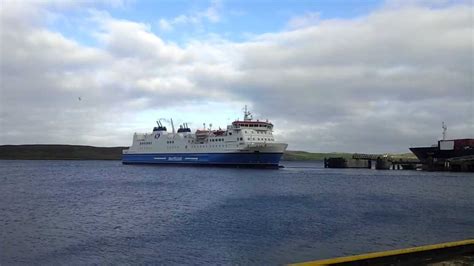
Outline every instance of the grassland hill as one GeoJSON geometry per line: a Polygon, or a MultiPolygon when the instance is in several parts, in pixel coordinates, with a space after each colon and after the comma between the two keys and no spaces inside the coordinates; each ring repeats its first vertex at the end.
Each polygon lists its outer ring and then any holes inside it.
{"type": "MultiPolygon", "coordinates": [[[[0,146],[0,159],[8,159],[13,160],[17,159],[32,160],[120,160],[121,158],[122,150],[129,148],[127,147],[100,147],[76,145],[59,145],[38,144],[34,145],[4,145],[0,146]]],[[[352,158],[352,153],[314,153],[302,151],[286,151],[282,159],[288,161],[303,161],[322,160],[325,158],[333,157],[352,158]]],[[[411,153],[405,154],[397,154],[396,157],[413,157],[411,153]]]]}

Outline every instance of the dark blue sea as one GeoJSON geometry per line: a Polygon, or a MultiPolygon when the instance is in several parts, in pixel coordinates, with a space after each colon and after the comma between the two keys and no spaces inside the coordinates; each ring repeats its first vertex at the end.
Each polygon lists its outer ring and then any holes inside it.
{"type": "Polygon", "coordinates": [[[324,169],[321,163],[282,162],[287,168],[276,170],[158,166],[137,166],[123,165],[118,161],[0,161],[0,264],[212,264],[281,264],[459,240],[474,237],[474,174],[468,173],[430,172],[391,170],[383,171],[364,169],[324,169]]]}

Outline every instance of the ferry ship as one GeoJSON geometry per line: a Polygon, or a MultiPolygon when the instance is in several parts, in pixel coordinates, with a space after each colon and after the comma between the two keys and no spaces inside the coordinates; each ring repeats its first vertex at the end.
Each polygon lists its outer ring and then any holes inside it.
{"type": "Polygon", "coordinates": [[[133,144],[126,150],[122,152],[122,164],[175,164],[198,165],[212,165],[246,167],[279,168],[280,159],[289,144],[277,142],[273,134],[273,124],[268,121],[253,120],[251,113],[244,107],[244,120],[237,120],[228,125],[226,130],[212,130],[211,127],[197,130],[193,134],[187,123],[181,124],[176,133],[171,119],[172,132],[168,132],[166,127],[159,120],[151,133],[135,133],[133,137],[133,144]]]}

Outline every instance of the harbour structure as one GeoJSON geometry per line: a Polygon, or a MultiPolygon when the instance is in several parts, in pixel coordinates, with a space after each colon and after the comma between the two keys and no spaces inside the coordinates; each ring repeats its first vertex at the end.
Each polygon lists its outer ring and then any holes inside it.
{"type": "Polygon", "coordinates": [[[352,158],[344,158],[340,157],[330,158],[324,158],[324,168],[364,168],[371,169],[375,162],[375,169],[380,170],[412,170],[416,169],[417,165],[420,165],[420,161],[416,159],[410,158],[398,158],[394,156],[387,154],[366,154],[356,153],[352,155],[352,158]]]}
{"type": "Polygon", "coordinates": [[[212,124],[207,129],[204,124],[203,128],[192,132],[187,123],[181,124],[177,132],[171,119],[172,132],[168,132],[166,127],[159,120],[151,133],[134,133],[132,145],[122,153],[122,164],[173,164],[196,165],[209,165],[278,168],[280,160],[288,144],[277,142],[273,133],[273,124],[268,121],[255,120],[245,106],[243,120],[236,120],[224,130],[220,129],[212,130],[212,124]]]}
{"type": "Polygon", "coordinates": [[[443,139],[438,141],[438,143],[428,147],[412,147],[410,149],[417,159],[409,158],[398,158],[385,154],[353,154],[352,158],[325,158],[324,163],[324,168],[372,168],[372,161],[375,161],[375,169],[382,170],[386,170],[390,169],[397,170],[412,170],[419,169],[431,171],[451,171],[474,172],[474,139],[470,138],[447,140],[447,126],[443,121],[442,126],[443,131],[442,133],[443,139]]]}
{"type": "Polygon", "coordinates": [[[474,257],[474,239],[467,239],[465,240],[413,247],[401,249],[384,251],[327,259],[290,264],[293,266],[307,266],[326,265],[351,266],[370,265],[374,266],[393,265],[472,265],[474,257]]]}
{"type": "Polygon", "coordinates": [[[443,170],[466,171],[474,171],[474,139],[470,138],[458,139],[452,139],[448,140],[446,132],[448,127],[443,122],[442,126],[443,130],[443,139],[438,141],[437,143],[429,147],[411,147],[410,149],[420,161],[422,163],[425,170],[443,170]]]}

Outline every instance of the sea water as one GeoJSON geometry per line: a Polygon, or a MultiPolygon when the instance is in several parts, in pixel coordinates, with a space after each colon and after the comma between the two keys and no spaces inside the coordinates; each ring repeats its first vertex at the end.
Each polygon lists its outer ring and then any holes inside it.
{"type": "Polygon", "coordinates": [[[319,259],[474,238],[474,174],[466,173],[355,169],[324,169],[321,162],[281,162],[286,168],[275,170],[193,167],[122,165],[120,161],[0,161],[0,264],[279,264],[319,259]]]}

